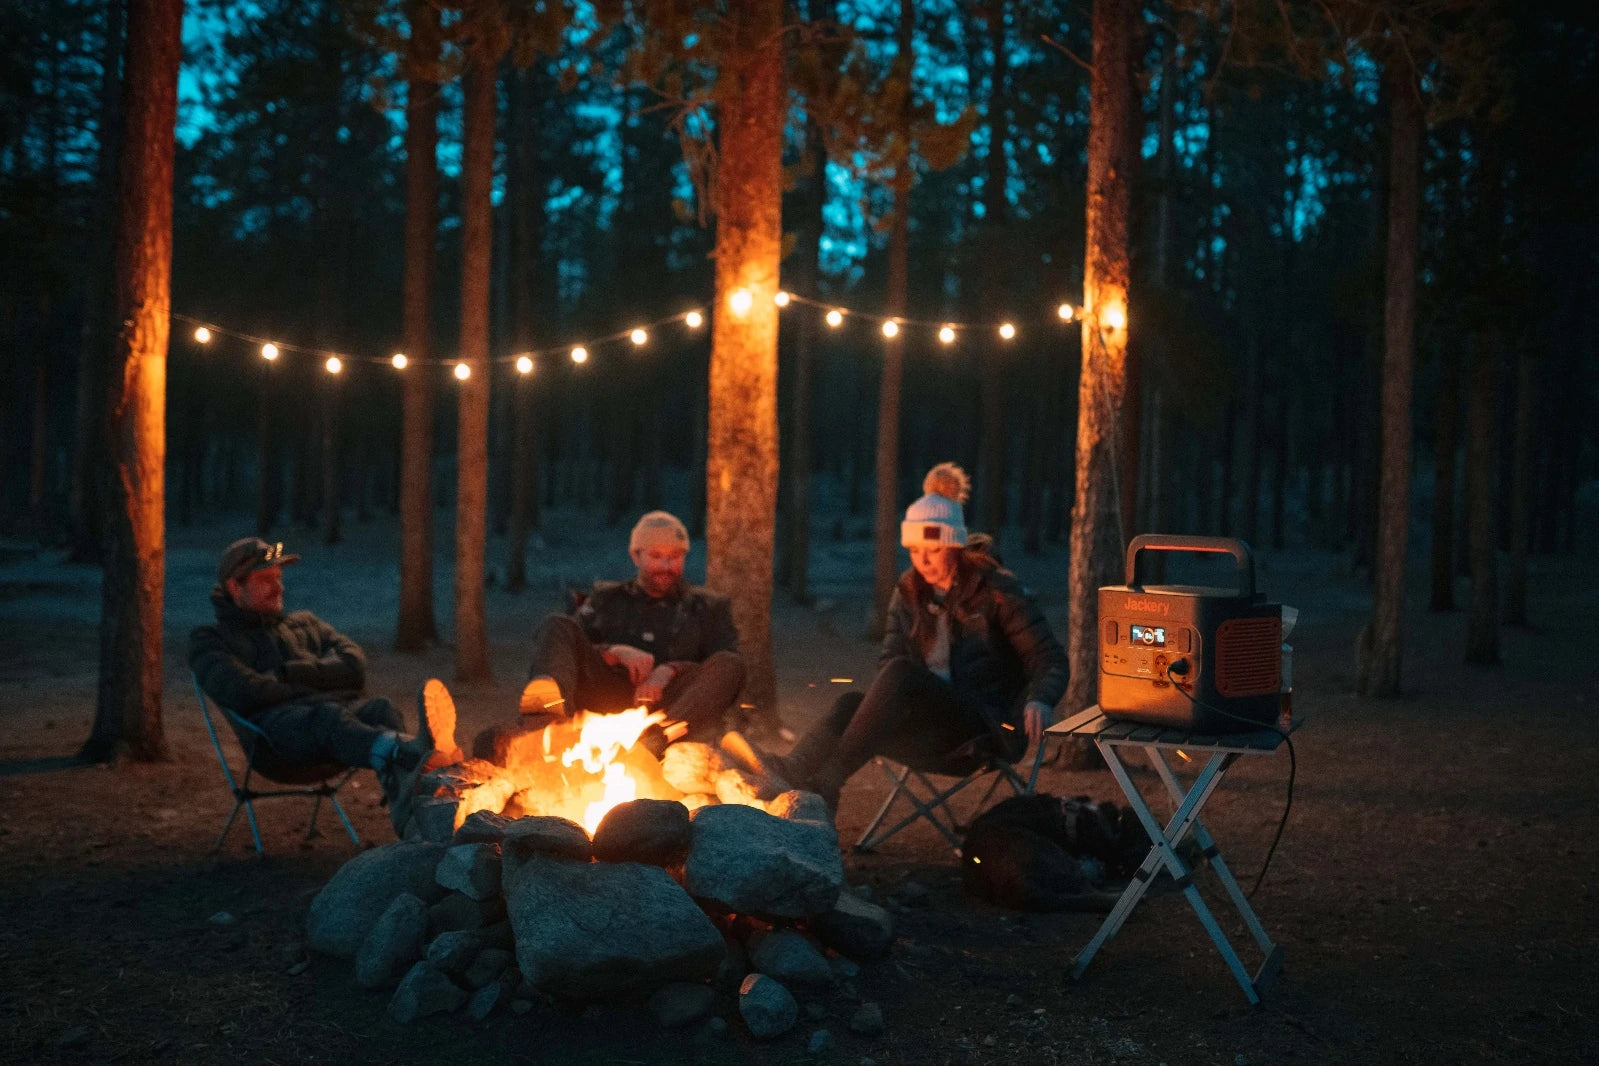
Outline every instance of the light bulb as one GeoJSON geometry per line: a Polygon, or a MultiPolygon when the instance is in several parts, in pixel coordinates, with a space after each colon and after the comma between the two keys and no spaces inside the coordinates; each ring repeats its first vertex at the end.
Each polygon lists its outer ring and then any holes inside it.
{"type": "Polygon", "coordinates": [[[1058,306],[1057,311],[1058,317],[1062,320],[1068,322],[1072,320],[1075,314],[1075,309],[1070,303],[1063,303],[1058,306]]]}
{"type": "Polygon", "coordinates": [[[200,326],[194,330],[194,339],[201,344],[207,344],[212,338],[212,333],[206,326],[200,326]]]}
{"type": "Polygon", "coordinates": [[[573,363],[577,364],[581,364],[586,362],[589,356],[587,349],[582,346],[576,346],[571,350],[570,357],[573,363]]]}
{"type": "Polygon", "coordinates": [[[630,339],[635,346],[642,346],[648,341],[648,334],[646,330],[642,328],[636,328],[630,332],[630,339]]]}
{"type": "Polygon", "coordinates": [[[404,370],[408,364],[408,359],[404,353],[395,353],[392,358],[391,362],[395,369],[404,370]]]}
{"type": "Polygon", "coordinates": [[[753,303],[752,296],[748,289],[740,288],[733,291],[729,298],[729,307],[734,314],[741,317],[749,312],[753,303]]]}
{"type": "Polygon", "coordinates": [[[1010,340],[1014,338],[1016,334],[1016,330],[1013,324],[1007,322],[1000,325],[998,332],[1001,338],[1005,340],[1010,340]]]}
{"type": "Polygon", "coordinates": [[[525,375],[531,373],[534,368],[533,360],[528,355],[523,355],[516,360],[516,368],[519,373],[525,375]]]}
{"type": "Polygon", "coordinates": [[[779,290],[774,296],[774,303],[781,308],[789,305],[791,298],[788,292],[779,290]]]}
{"type": "Polygon", "coordinates": [[[938,336],[939,340],[945,344],[949,344],[953,343],[956,337],[955,331],[950,325],[945,325],[939,331],[938,336]]]}
{"type": "Polygon", "coordinates": [[[276,360],[280,354],[278,346],[269,342],[264,344],[261,349],[261,354],[263,358],[269,361],[276,360]]]}
{"type": "Polygon", "coordinates": [[[824,319],[829,327],[837,328],[842,324],[844,317],[842,312],[836,308],[828,311],[824,319]]]}
{"type": "Polygon", "coordinates": [[[342,371],[343,365],[341,360],[336,356],[330,356],[325,363],[326,370],[331,374],[337,375],[342,371]]]}
{"type": "Polygon", "coordinates": [[[469,365],[463,362],[456,365],[453,372],[455,377],[462,382],[468,380],[471,374],[471,369],[469,365]]]}
{"type": "Polygon", "coordinates": [[[893,338],[897,336],[899,332],[899,324],[893,320],[889,320],[882,323],[881,332],[885,338],[893,338]]]}
{"type": "Polygon", "coordinates": [[[699,329],[703,324],[703,316],[698,310],[688,312],[685,316],[684,320],[686,325],[692,329],[699,329]]]}

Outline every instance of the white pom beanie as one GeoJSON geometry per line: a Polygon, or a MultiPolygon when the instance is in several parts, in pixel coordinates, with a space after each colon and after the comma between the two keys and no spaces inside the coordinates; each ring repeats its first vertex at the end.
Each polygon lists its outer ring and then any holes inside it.
{"type": "Polygon", "coordinates": [[[908,548],[915,547],[964,546],[967,542],[967,532],[960,502],[938,493],[928,493],[911,504],[907,509],[901,527],[901,545],[908,548]]]}

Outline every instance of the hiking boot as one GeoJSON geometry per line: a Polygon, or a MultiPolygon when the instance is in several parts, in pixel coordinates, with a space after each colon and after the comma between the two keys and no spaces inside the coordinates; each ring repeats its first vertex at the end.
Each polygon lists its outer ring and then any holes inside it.
{"type": "Polygon", "coordinates": [[[567,715],[566,702],[557,683],[550,677],[540,675],[529,680],[521,693],[519,704],[519,713],[524,714],[552,713],[563,716],[567,715]]]}
{"type": "Polygon", "coordinates": [[[761,791],[771,790],[776,795],[791,790],[794,776],[782,757],[765,751],[752,743],[737,731],[727,731],[720,740],[720,749],[745,771],[764,780],[768,786],[761,791]]]}
{"type": "Polygon", "coordinates": [[[418,734],[414,741],[407,743],[421,752],[434,767],[464,761],[464,754],[455,743],[455,732],[457,717],[455,705],[445,685],[437,679],[430,679],[423,684],[418,694],[418,734]],[[437,759],[428,753],[439,752],[437,759]]]}
{"type": "Polygon", "coordinates": [[[388,806],[393,827],[397,837],[402,836],[412,808],[417,779],[424,770],[424,759],[421,753],[408,742],[397,747],[393,753],[376,772],[383,791],[384,804],[388,806]]]}

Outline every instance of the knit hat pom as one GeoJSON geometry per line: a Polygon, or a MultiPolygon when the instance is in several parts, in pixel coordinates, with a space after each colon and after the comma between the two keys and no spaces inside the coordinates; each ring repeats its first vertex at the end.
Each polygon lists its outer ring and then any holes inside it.
{"type": "Polygon", "coordinates": [[[968,501],[970,489],[970,479],[964,470],[954,462],[944,462],[936,465],[926,474],[923,484],[924,493],[941,495],[962,504],[968,501]]]}

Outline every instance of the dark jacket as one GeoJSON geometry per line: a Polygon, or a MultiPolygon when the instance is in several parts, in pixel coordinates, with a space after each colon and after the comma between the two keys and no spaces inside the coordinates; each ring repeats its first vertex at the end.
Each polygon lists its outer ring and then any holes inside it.
{"type": "Polygon", "coordinates": [[[1053,707],[1065,693],[1069,668],[1067,654],[1053,634],[1037,603],[1011,572],[1002,568],[988,552],[989,538],[975,533],[960,556],[954,580],[941,605],[935,601],[932,589],[913,567],[902,575],[891,599],[880,661],[904,655],[924,664],[936,636],[938,613],[947,613],[950,626],[950,681],[957,692],[980,707],[991,725],[1021,727],[1025,703],[1034,699],[1053,707]]]}
{"type": "Polygon", "coordinates": [[[575,617],[591,641],[597,644],[626,644],[651,653],[658,662],[701,662],[720,651],[736,652],[738,639],[728,598],[680,582],[676,591],[658,599],[648,595],[634,579],[621,582],[596,582],[589,596],[576,611],[575,617]]]}
{"type": "Polygon", "coordinates": [[[198,627],[190,633],[188,664],[203,689],[218,705],[245,718],[282,703],[312,700],[347,700],[359,696],[365,684],[365,660],[359,646],[308,611],[269,615],[241,610],[219,586],[211,593],[217,624],[198,627]]]}

